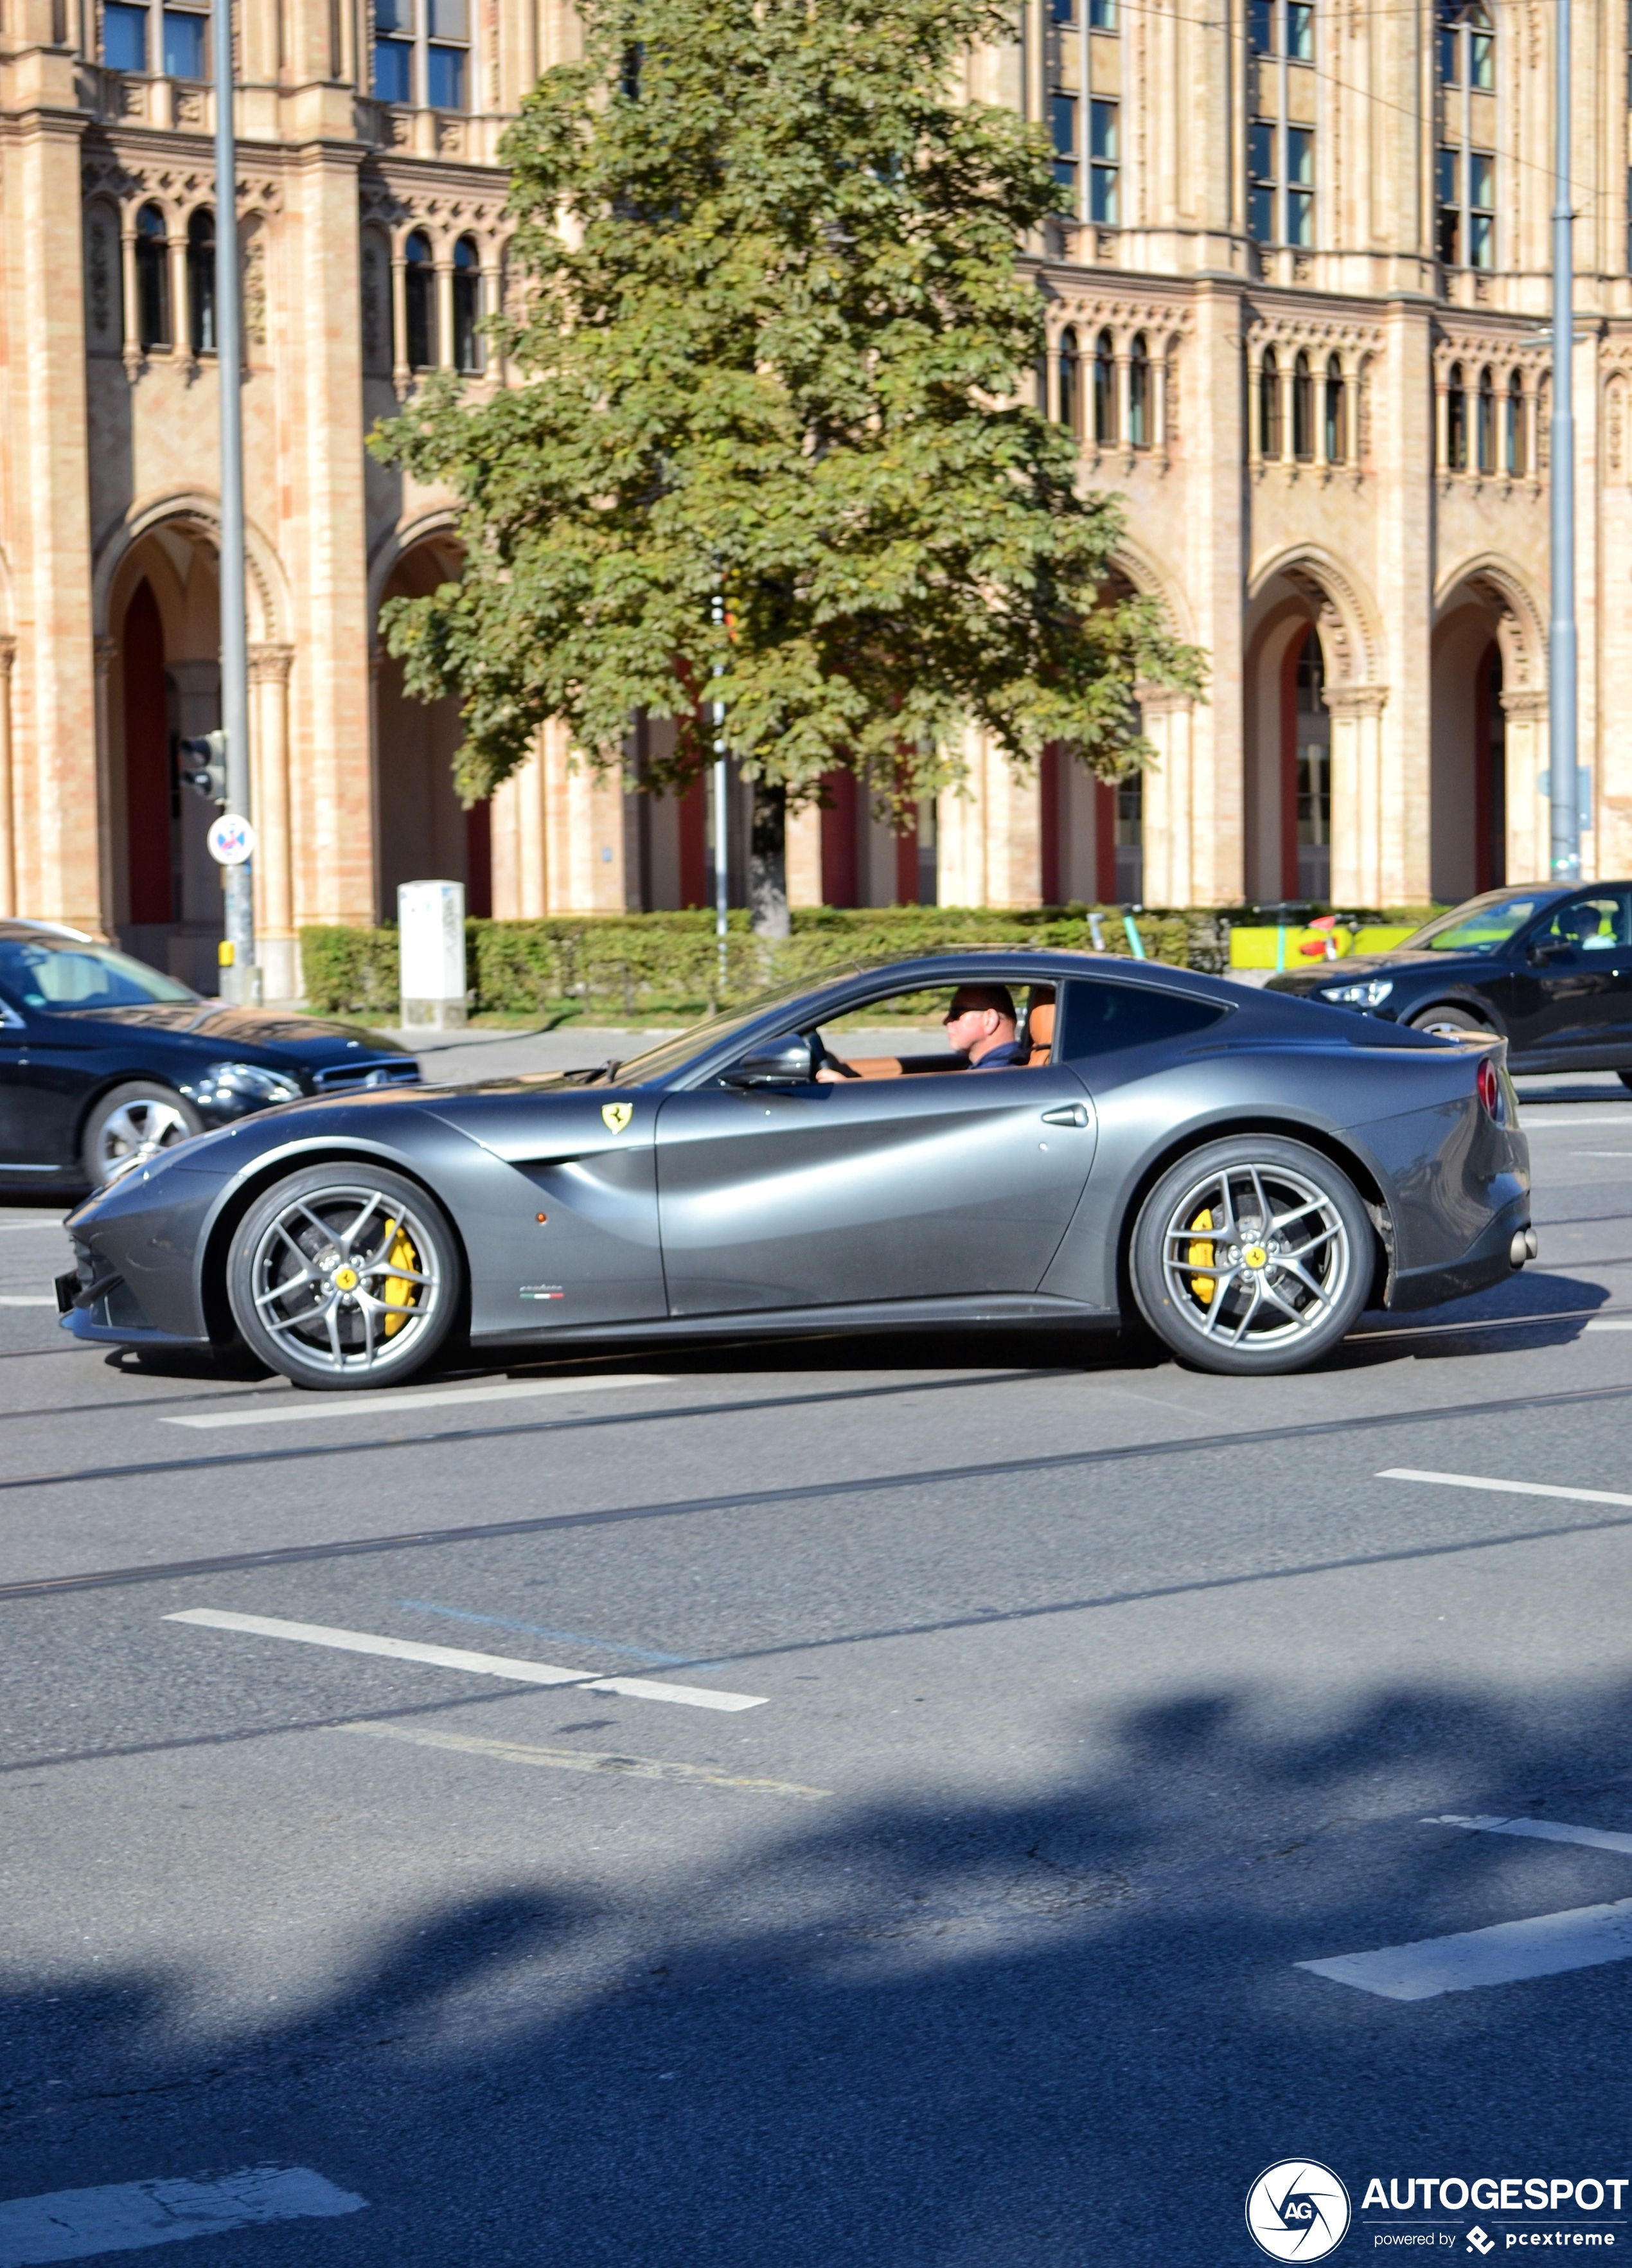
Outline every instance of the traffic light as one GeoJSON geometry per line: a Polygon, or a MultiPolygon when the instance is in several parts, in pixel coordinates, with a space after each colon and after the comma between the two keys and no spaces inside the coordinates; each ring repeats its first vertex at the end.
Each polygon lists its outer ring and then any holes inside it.
{"type": "Polygon", "coordinates": [[[227,802],[225,770],[226,734],[218,729],[199,738],[185,738],[180,740],[178,774],[181,784],[224,810],[227,802]]]}

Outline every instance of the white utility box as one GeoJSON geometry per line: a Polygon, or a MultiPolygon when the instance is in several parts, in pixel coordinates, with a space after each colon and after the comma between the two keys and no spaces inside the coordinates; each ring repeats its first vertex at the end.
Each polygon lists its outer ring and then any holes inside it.
{"type": "Polygon", "coordinates": [[[465,952],[465,890],[463,883],[447,880],[420,880],[398,887],[401,1012],[402,1027],[442,1029],[463,1027],[467,1019],[465,952]]]}

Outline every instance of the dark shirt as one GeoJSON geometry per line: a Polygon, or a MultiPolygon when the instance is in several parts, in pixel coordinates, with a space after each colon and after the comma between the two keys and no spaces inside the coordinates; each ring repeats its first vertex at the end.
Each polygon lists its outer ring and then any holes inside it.
{"type": "Polygon", "coordinates": [[[989,1071],[1027,1063],[1030,1050],[1017,1040],[998,1045],[967,1067],[974,1071],[989,1071]]]}

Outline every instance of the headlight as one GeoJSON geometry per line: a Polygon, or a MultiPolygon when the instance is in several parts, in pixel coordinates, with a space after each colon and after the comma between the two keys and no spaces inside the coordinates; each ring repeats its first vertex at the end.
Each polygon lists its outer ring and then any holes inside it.
{"type": "Polygon", "coordinates": [[[1320,988],[1319,997],[1331,1003],[1364,1009],[1377,1008],[1390,996],[1393,988],[1391,980],[1375,978],[1342,986],[1320,988]]]}
{"type": "Polygon", "coordinates": [[[228,1062],[210,1065],[196,1091],[198,1100],[203,1103],[234,1101],[258,1104],[281,1102],[298,1098],[303,1091],[296,1079],[286,1074],[260,1065],[228,1062]]]}

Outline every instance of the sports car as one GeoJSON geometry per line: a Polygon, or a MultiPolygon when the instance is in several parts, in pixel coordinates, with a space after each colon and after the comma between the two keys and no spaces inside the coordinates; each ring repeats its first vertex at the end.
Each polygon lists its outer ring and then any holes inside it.
{"type": "Polygon", "coordinates": [[[928,956],[773,992],[627,1060],[551,1074],[291,1101],[205,1134],[134,1169],[69,1216],[76,1266],[57,1280],[66,1322],[79,1336],[136,1345],[243,1346],[305,1388],[375,1387],[410,1379],[445,1350],[963,1325],[1148,1326],[1182,1359],[1222,1373],[1299,1368],[1329,1351],[1367,1306],[1430,1307],[1496,1283],[1533,1255],[1527,1151],[1499,1038],[1472,1046],[1197,974],[1084,953],[1012,950],[928,956]],[[903,1054],[859,1055],[852,1031],[931,1027],[903,1054]],[[985,1009],[933,1039],[956,995],[985,1009]]]}

